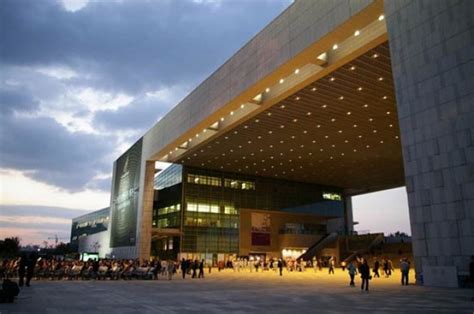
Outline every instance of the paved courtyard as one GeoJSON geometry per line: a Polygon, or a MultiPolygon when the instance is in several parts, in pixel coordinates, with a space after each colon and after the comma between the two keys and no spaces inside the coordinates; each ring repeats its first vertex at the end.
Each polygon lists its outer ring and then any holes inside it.
{"type": "MultiPolygon", "coordinates": [[[[273,272],[257,273],[242,272],[238,273],[228,270],[220,272],[214,271],[203,279],[182,279],[176,275],[171,282],[161,277],[159,281],[33,281],[31,288],[23,288],[15,304],[0,304],[0,313],[104,313],[108,312],[119,313],[261,313],[368,313],[377,312],[410,313],[419,312],[474,313],[474,290],[430,288],[412,285],[404,287],[399,284],[399,271],[391,278],[375,278],[370,281],[370,293],[361,293],[360,288],[349,288],[347,274],[337,269],[335,275],[328,275],[326,271],[315,273],[311,270],[304,273],[285,273],[282,278],[273,272]]],[[[357,276],[356,284],[361,283],[357,276]]]]}

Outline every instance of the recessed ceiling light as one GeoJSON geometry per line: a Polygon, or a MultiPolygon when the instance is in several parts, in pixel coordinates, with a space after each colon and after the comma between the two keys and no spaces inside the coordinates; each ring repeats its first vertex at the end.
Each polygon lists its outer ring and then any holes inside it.
{"type": "Polygon", "coordinates": [[[311,156],[312,154],[312,152],[310,152],[307,154],[311,156]]]}
{"type": "Polygon", "coordinates": [[[350,110],[348,113],[347,111],[347,115],[351,115],[351,114],[350,110]]]}
{"type": "Polygon", "coordinates": [[[227,140],[228,138],[228,136],[223,137],[227,140]]]}
{"type": "Polygon", "coordinates": [[[280,125],[280,128],[284,128],[285,126],[284,125],[280,125]]]}
{"type": "Polygon", "coordinates": [[[270,131],[268,131],[269,134],[273,134],[272,133],[271,129],[270,131]]]}
{"type": "Polygon", "coordinates": [[[339,129],[338,133],[342,133],[344,131],[340,130],[339,129]]]}
{"type": "Polygon", "coordinates": [[[355,128],[359,125],[356,124],[354,124],[353,127],[355,128]]]}
{"type": "Polygon", "coordinates": [[[294,74],[299,74],[300,70],[297,68],[296,70],[295,68],[294,74]]]}
{"type": "Polygon", "coordinates": [[[330,156],[331,161],[333,158],[333,156],[330,156]]]}
{"type": "Polygon", "coordinates": [[[362,135],[358,135],[359,138],[362,138],[362,135]]]}
{"type": "Polygon", "coordinates": [[[344,98],[345,97],[341,96],[340,95],[339,100],[343,100],[344,98]]]}
{"type": "Polygon", "coordinates": [[[353,71],[357,68],[355,66],[351,66],[350,69],[352,71],[353,71]]]}
{"type": "Polygon", "coordinates": [[[314,141],[313,139],[312,143],[316,143],[315,139],[314,141]]]}
{"type": "Polygon", "coordinates": [[[237,147],[241,149],[242,147],[242,145],[240,145],[237,147]]]}
{"type": "Polygon", "coordinates": [[[280,143],[283,144],[285,142],[282,140],[280,140],[280,143]]]}
{"type": "Polygon", "coordinates": [[[307,134],[307,130],[304,130],[303,133],[306,134],[307,134]]]}
{"type": "Polygon", "coordinates": [[[366,148],[370,148],[370,145],[366,145],[366,148]]]}
{"type": "Polygon", "coordinates": [[[325,135],[325,138],[328,139],[330,137],[327,135],[325,135]]]}
{"type": "Polygon", "coordinates": [[[396,139],[399,139],[399,136],[395,136],[396,139]]]}
{"type": "Polygon", "coordinates": [[[270,148],[273,148],[273,145],[269,145],[270,148]]]}
{"type": "Polygon", "coordinates": [[[360,87],[359,86],[358,91],[362,91],[363,89],[364,88],[360,87]]]}
{"type": "Polygon", "coordinates": [[[303,144],[299,146],[302,148],[305,146],[303,144]]]}
{"type": "Polygon", "coordinates": [[[325,108],[327,107],[327,105],[323,105],[320,107],[325,108]]]}
{"type": "Polygon", "coordinates": [[[293,152],[294,150],[292,148],[288,151],[293,152]]]}
{"type": "Polygon", "coordinates": [[[357,149],[353,149],[354,152],[357,152],[357,149]]]}
{"type": "Polygon", "coordinates": [[[295,99],[296,101],[300,100],[300,97],[297,96],[295,99]]]}
{"type": "Polygon", "coordinates": [[[319,124],[315,127],[320,128],[322,126],[319,124]]]}
{"type": "Polygon", "coordinates": [[[337,146],[334,144],[330,145],[334,148],[337,146]]]}
{"type": "Polygon", "coordinates": [[[376,131],[374,128],[373,133],[377,133],[377,129],[376,131]]]}
{"type": "Polygon", "coordinates": [[[299,121],[295,118],[294,120],[293,118],[293,122],[297,123],[295,122],[299,121]]]}
{"type": "Polygon", "coordinates": [[[283,84],[284,83],[284,79],[282,77],[279,81],[280,84],[283,84]]]}
{"type": "Polygon", "coordinates": [[[341,156],[344,156],[344,153],[341,153],[341,156]]]}
{"type": "Polygon", "coordinates": [[[335,81],[335,77],[331,77],[330,80],[331,81],[335,81]]]}
{"type": "Polygon", "coordinates": [[[307,114],[309,117],[312,113],[311,112],[307,112],[307,114]]]}
{"type": "Polygon", "coordinates": [[[379,55],[376,53],[375,53],[371,56],[374,58],[378,58],[379,55]]]}
{"type": "Polygon", "coordinates": [[[197,137],[199,137],[199,134],[194,135],[197,137]]]}
{"type": "Polygon", "coordinates": [[[248,143],[249,144],[253,143],[249,140],[248,143]]]}
{"type": "Polygon", "coordinates": [[[390,124],[389,127],[392,128],[393,126],[393,124],[390,124]]]}
{"type": "Polygon", "coordinates": [[[233,115],[235,113],[232,111],[231,110],[230,115],[233,115]]]}
{"type": "Polygon", "coordinates": [[[322,148],[319,150],[322,152],[325,150],[322,148]]]}
{"type": "Polygon", "coordinates": [[[387,96],[383,96],[383,98],[385,101],[388,97],[387,96]]]}
{"type": "Polygon", "coordinates": [[[364,108],[368,108],[368,104],[364,104],[363,108],[364,106],[364,108]]]}
{"type": "Polygon", "coordinates": [[[247,129],[249,127],[246,125],[244,125],[244,128],[247,129]]]}
{"type": "Polygon", "coordinates": [[[356,30],[354,34],[354,36],[359,36],[360,35],[360,31],[358,30],[356,30]]]}
{"type": "Polygon", "coordinates": [[[371,118],[367,119],[371,122],[373,121],[373,118],[371,118]]]}
{"type": "Polygon", "coordinates": [[[333,118],[332,117],[331,122],[335,122],[336,120],[337,119],[333,118]]]}
{"type": "Polygon", "coordinates": [[[295,136],[293,135],[290,137],[293,139],[295,139],[295,136]]]}
{"type": "Polygon", "coordinates": [[[259,121],[259,119],[256,119],[255,122],[258,123],[259,121]]]}
{"type": "Polygon", "coordinates": [[[242,103],[240,107],[243,109],[245,107],[244,103],[243,105],[242,103]]]}
{"type": "Polygon", "coordinates": [[[345,140],[345,143],[349,143],[349,141],[347,140],[345,140]]]}
{"type": "Polygon", "coordinates": [[[378,18],[379,22],[380,21],[384,20],[384,15],[380,15],[378,18]]]}
{"type": "Polygon", "coordinates": [[[379,81],[383,81],[385,79],[383,77],[379,77],[378,79],[379,81]]]}
{"type": "Polygon", "coordinates": [[[317,89],[318,88],[314,87],[311,89],[313,92],[317,90],[317,89]]]}
{"type": "Polygon", "coordinates": [[[281,105],[280,108],[283,109],[285,108],[285,105],[281,105]]]}
{"type": "Polygon", "coordinates": [[[224,117],[220,117],[222,118],[219,120],[224,121],[224,117]]]}
{"type": "Polygon", "coordinates": [[[265,90],[266,93],[269,93],[270,92],[270,88],[267,87],[265,90]]]}
{"type": "Polygon", "coordinates": [[[389,115],[392,113],[389,111],[387,111],[386,114],[389,115]]]}
{"type": "Polygon", "coordinates": [[[273,114],[270,112],[268,112],[267,115],[270,116],[273,114]]]}
{"type": "Polygon", "coordinates": [[[338,45],[336,44],[334,44],[332,48],[334,50],[338,49],[338,45]]]}
{"type": "Polygon", "coordinates": [[[382,144],[385,142],[382,140],[379,142],[382,144]]]}
{"type": "Polygon", "coordinates": [[[234,134],[238,134],[238,131],[234,131],[234,134]]]}

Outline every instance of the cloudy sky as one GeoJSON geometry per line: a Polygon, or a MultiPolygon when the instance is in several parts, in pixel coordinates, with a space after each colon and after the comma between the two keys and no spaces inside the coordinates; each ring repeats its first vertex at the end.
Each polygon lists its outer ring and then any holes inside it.
{"type": "MultiPolygon", "coordinates": [[[[0,5],[0,236],[21,236],[23,243],[40,243],[56,234],[66,238],[69,234],[70,218],[87,210],[93,210],[109,206],[112,162],[195,87],[289,5],[291,0],[193,0],[132,1],[120,0],[95,1],[79,0],[1,0],[0,5]]],[[[400,221],[392,220],[389,225],[376,224],[375,228],[391,232],[396,230],[409,231],[406,198],[403,188],[389,192],[397,201],[400,221]]],[[[375,195],[355,201],[367,211],[387,204],[378,202],[375,195]]],[[[366,229],[376,230],[369,224],[366,229]]]]}

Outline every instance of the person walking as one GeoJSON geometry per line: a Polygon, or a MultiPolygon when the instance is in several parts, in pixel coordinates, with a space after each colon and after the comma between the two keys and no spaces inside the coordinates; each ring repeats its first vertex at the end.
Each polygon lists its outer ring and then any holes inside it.
{"type": "Polygon", "coordinates": [[[197,274],[197,270],[199,266],[198,262],[199,261],[195,260],[192,266],[192,270],[193,270],[192,274],[192,278],[196,278],[197,274]]]}
{"type": "Polygon", "coordinates": [[[347,267],[348,272],[350,277],[350,284],[348,284],[352,287],[355,287],[354,279],[356,274],[357,274],[357,270],[354,264],[354,262],[351,262],[347,267]]]}
{"type": "Polygon", "coordinates": [[[359,271],[361,275],[362,282],[361,287],[361,291],[365,290],[367,293],[369,290],[369,279],[371,278],[370,273],[370,269],[366,259],[364,258],[361,266],[360,267],[359,271]]]}
{"type": "Polygon", "coordinates": [[[204,278],[204,260],[203,258],[199,265],[199,271],[198,278],[204,278]]]}
{"type": "Polygon", "coordinates": [[[379,272],[380,264],[377,258],[376,257],[374,264],[373,273],[374,271],[374,278],[377,277],[379,278],[380,277],[379,272]]]}
{"type": "Polygon", "coordinates": [[[406,259],[408,258],[403,258],[405,259],[401,260],[400,268],[401,272],[401,284],[404,285],[408,285],[409,278],[409,274],[410,262],[406,259]]]}

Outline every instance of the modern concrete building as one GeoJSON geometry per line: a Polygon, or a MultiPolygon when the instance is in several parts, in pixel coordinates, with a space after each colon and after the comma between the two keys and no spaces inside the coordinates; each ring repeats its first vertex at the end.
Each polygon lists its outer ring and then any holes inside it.
{"type": "MultiPolygon", "coordinates": [[[[159,225],[153,226],[155,161],[166,161],[202,170],[334,187],[342,192],[344,203],[345,232],[351,232],[351,196],[405,185],[408,193],[416,272],[423,275],[426,284],[456,286],[458,277],[467,271],[470,258],[474,253],[474,61],[474,2],[467,0],[452,1],[438,0],[333,0],[327,1],[297,0],[176,106],[115,162],[111,203],[111,249],[115,256],[147,258],[151,252],[153,235],[162,232],[159,225]]],[[[185,203],[179,210],[186,213],[193,205],[185,203]]]]}

